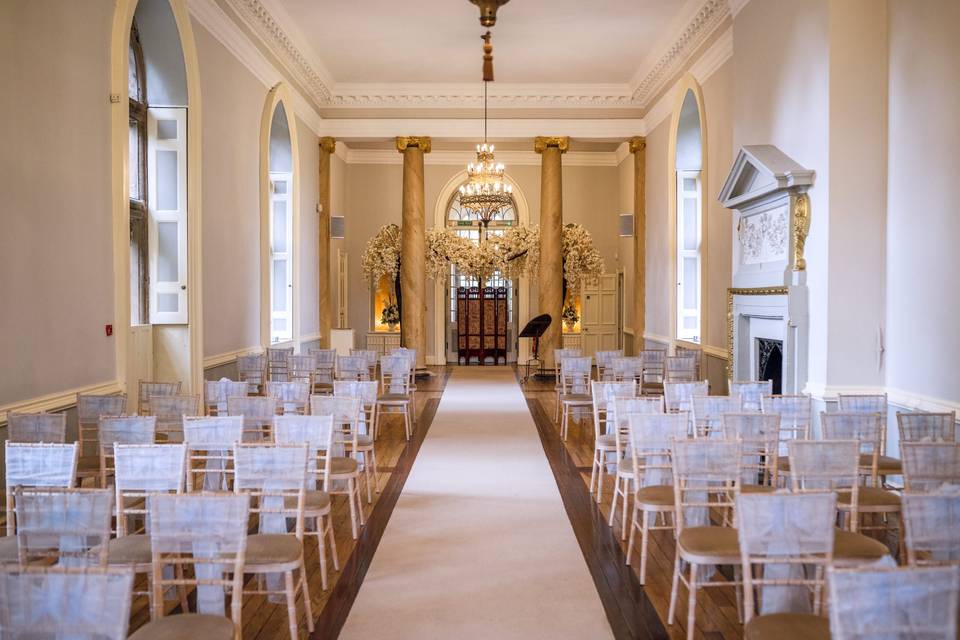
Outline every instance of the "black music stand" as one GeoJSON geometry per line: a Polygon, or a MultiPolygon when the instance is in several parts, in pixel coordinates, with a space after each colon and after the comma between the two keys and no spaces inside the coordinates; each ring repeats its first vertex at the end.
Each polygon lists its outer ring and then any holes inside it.
{"type": "Polygon", "coordinates": [[[524,383],[529,379],[531,364],[535,362],[538,364],[538,372],[542,372],[542,361],[539,357],[538,351],[539,345],[539,340],[550,325],[552,320],[550,314],[542,314],[530,320],[519,334],[519,338],[533,338],[533,348],[532,357],[527,360],[525,375],[520,384],[524,383]]]}

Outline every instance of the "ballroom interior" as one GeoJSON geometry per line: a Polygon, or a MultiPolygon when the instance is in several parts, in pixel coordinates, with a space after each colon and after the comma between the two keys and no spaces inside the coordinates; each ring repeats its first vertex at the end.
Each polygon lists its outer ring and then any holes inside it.
{"type": "Polygon", "coordinates": [[[231,638],[957,638],[960,615],[960,375],[959,219],[949,203],[960,168],[960,3],[954,0],[381,0],[0,0],[0,354],[0,481],[0,637],[231,638]]]}

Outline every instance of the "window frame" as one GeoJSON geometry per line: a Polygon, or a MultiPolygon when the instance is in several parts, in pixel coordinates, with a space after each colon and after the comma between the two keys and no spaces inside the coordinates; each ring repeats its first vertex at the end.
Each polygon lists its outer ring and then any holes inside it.
{"type": "MultiPolygon", "coordinates": [[[[134,197],[128,192],[129,201],[130,271],[131,313],[130,322],[132,326],[148,324],[150,320],[150,285],[147,180],[148,105],[146,84],[144,55],[137,25],[135,20],[131,24],[129,47],[133,53],[134,69],[128,69],[128,88],[131,73],[136,73],[139,96],[129,96],[129,125],[136,128],[138,139],[137,144],[138,154],[137,163],[129,163],[128,168],[136,166],[137,175],[138,197],[134,197]]],[[[133,175],[129,182],[133,184],[133,175]]]]}
{"type": "Polygon", "coordinates": [[[293,340],[293,258],[294,251],[293,216],[293,172],[268,172],[269,200],[268,220],[269,224],[269,254],[268,258],[269,270],[269,339],[271,345],[283,344],[293,340]],[[276,202],[285,202],[286,226],[285,230],[286,252],[274,252],[274,206],[276,202]],[[277,312],[274,306],[275,261],[284,260],[287,266],[285,282],[286,286],[285,299],[286,310],[277,312]],[[282,333],[278,333],[273,326],[276,319],[286,319],[288,329],[282,333]],[[275,182],[284,181],[287,186],[285,194],[276,194],[275,182]]]}
{"type": "Polygon", "coordinates": [[[702,170],[676,170],[676,272],[677,280],[676,309],[676,339],[699,344],[702,340],[702,257],[703,225],[702,170]],[[696,230],[695,249],[686,249],[685,209],[684,201],[690,198],[696,198],[696,230]],[[684,261],[695,258],[696,287],[695,298],[696,302],[694,307],[685,307],[686,289],[689,283],[685,282],[684,261]],[[696,190],[685,190],[684,179],[695,179],[696,190]],[[692,317],[696,319],[695,328],[686,329],[684,321],[692,317]]]}

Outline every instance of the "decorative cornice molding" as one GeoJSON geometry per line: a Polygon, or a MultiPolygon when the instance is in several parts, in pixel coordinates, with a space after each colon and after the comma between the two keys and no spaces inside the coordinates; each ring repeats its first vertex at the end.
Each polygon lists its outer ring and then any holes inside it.
{"type": "MultiPolygon", "coordinates": [[[[353,149],[346,147],[345,163],[363,165],[402,164],[403,157],[392,149],[353,149]]],[[[573,151],[564,154],[564,166],[602,167],[616,167],[619,163],[619,158],[616,152],[580,152],[573,151]]],[[[476,159],[475,152],[467,150],[434,150],[424,158],[424,164],[442,166],[462,166],[476,159]]],[[[541,162],[540,156],[532,151],[503,151],[497,150],[497,159],[509,167],[522,166],[540,166],[541,162]]],[[[338,144],[338,150],[345,148],[344,144],[338,144]]]]}
{"type": "Polygon", "coordinates": [[[694,53],[716,30],[730,14],[730,6],[727,0],[705,0],[663,53],[651,63],[644,66],[645,72],[642,77],[638,74],[632,93],[631,98],[643,108],[647,107],[652,99],[659,94],[669,80],[673,78],[694,53]]]}

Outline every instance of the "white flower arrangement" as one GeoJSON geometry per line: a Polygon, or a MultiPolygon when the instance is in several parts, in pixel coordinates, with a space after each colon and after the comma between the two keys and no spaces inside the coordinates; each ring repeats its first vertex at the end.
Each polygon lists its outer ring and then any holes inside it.
{"type": "Polygon", "coordinates": [[[570,290],[574,292],[578,290],[583,280],[594,279],[603,274],[605,269],[602,257],[596,248],[588,231],[578,224],[569,223],[564,226],[562,233],[562,243],[564,278],[570,290]]]}
{"type": "Polygon", "coordinates": [[[368,241],[361,259],[362,270],[369,287],[375,287],[382,276],[386,275],[390,276],[391,281],[396,278],[400,267],[401,243],[400,228],[394,224],[389,224],[381,228],[375,236],[368,241]]]}

